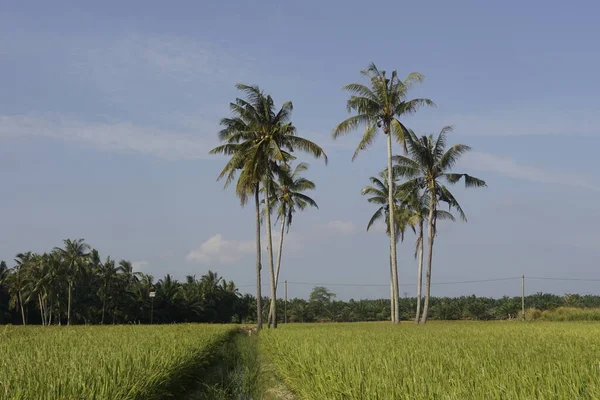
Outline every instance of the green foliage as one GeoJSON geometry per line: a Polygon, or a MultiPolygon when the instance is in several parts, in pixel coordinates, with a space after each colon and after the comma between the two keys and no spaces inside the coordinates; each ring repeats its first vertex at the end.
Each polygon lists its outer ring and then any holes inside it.
{"type": "Polygon", "coordinates": [[[117,263],[108,256],[103,263],[97,250],[86,251],[90,247],[82,241],[65,240],[65,249],[59,249],[40,255],[29,252],[17,254],[14,267],[8,269],[5,263],[0,264],[0,323],[57,325],[66,323],[68,319],[68,303],[71,298],[71,323],[77,324],[130,323],[149,323],[153,311],[153,323],[192,322],[238,322],[256,319],[256,310],[250,303],[255,299],[251,296],[241,296],[233,281],[228,282],[211,271],[199,279],[191,276],[184,282],[179,282],[168,275],[156,282],[152,276],[134,271],[132,263],[124,259],[117,263]],[[157,296],[152,299],[148,296],[152,290],[157,296]]]}
{"type": "Polygon", "coordinates": [[[423,326],[408,324],[397,326],[373,323],[350,324],[290,325],[276,331],[264,331],[261,335],[260,348],[277,367],[277,371],[298,397],[306,400],[403,399],[447,399],[451,400],[488,399],[600,399],[600,385],[597,354],[600,350],[600,326],[583,323],[560,324],[551,322],[536,324],[490,322],[466,322],[434,323],[423,326]]]}
{"type": "Polygon", "coordinates": [[[526,310],[526,319],[531,320],[558,321],[600,321],[600,308],[584,308],[562,307],[558,307],[557,309],[541,311],[533,308],[526,310]]]}
{"type": "Polygon", "coordinates": [[[404,116],[412,114],[422,106],[435,106],[430,99],[407,99],[408,92],[414,84],[422,82],[424,78],[421,74],[412,72],[404,80],[400,79],[396,71],[392,71],[391,75],[387,77],[386,72],[378,69],[372,62],[368,68],[360,72],[369,80],[369,86],[357,83],[347,84],[342,88],[352,94],[347,102],[347,110],[356,113],[334,128],[332,135],[334,139],[351,132],[361,126],[365,128],[363,136],[354,153],[353,160],[357,157],[359,152],[371,146],[380,130],[385,134],[392,134],[398,142],[405,144],[405,134],[407,130],[400,120],[404,116]]]}
{"type": "Polygon", "coordinates": [[[131,326],[103,327],[8,327],[2,330],[0,337],[0,375],[2,379],[2,400],[28,399],[50,400],[59,399],[160,399],[177,394],[182,395],[184,390],[194,385],[200,373],[212,361],[219,348],[230,335],[234,327],[223,325],[131,326]]]}

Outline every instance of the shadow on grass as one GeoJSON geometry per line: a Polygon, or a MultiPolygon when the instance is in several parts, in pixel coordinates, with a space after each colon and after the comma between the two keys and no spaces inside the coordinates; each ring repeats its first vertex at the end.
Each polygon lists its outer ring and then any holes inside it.
{"type": "Polygon", "coordinates": [[[253,400],[262,399],[259,392],[260,372],[260,365],[258,360],[257,337],[250,337],[244,333],[235,333],[225,344],[218,349],[215,355],[215,362],[204,373],[195,391],[186,396],[186,400],[226,400],[253,400]]]}
{"type": "Polygon", "coordinates": [[[215,362],[203,374],[201,380],[194,391],[185,396],[185,400],[294,400],[293,395],[286,389],[272,365],[260,356],[258,349],[259,335],[248,336],[246,332],[235,334],[220,348],[220,352],[215,355],[215,362]]]}

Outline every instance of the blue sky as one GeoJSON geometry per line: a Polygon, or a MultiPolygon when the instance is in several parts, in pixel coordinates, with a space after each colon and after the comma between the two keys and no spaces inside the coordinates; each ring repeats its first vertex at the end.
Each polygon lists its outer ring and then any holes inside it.
{"type": "MultiPolygon", "coordinates": [[[[439,107],[422,111],[405,122],[419,133],[434,133],[447,124],[456,127],[450,141],[465,143],[475,148],[456,168],[487,180],[489,188],[469,191],[455,189],[470,222],[441,225],[434,255],[434,282],[521,276],[597,278],[600,234],[599,173],[596,158],[600,143],[599,56],[596,40],[600,33],[595,17],[600,10],[595,2],[578,2],[576,7],[562,2],[431,2],[423,3],[379,2],[376,7],[363,2],[241,2],[107,2],[85,5],[80,2],[21,2],[3,5],[0,22],[0,259],[12,260],[15,253],[26,250],[45,252],[66,238],[83,237],[103,254],[133,260],[139,270],[159,277],[168,272],[180,278],[187,274],[202,275],[209,268],[241,285],[252,285],[254,270],[252,209],[241,209],[233,193],[214,180],[226,160],[206,153],[215,145],[219,119],[228,115],[228,103],[236,97],[235,82],[258,84],[279,102],[294,101],[294,122],[301,134],[323,145],[331,159],[328,167],[310,159],[309,177],[318,184],[314,197],[321,208],[297,215],[286,243],[281,278],[296,282],[387,284],[388,243],[383,231],[364,231],[373,209],[360,195],[360,189],[385,166],[384,137],[352,163],[350,158],[361,133],[357,132],[335,143],[329,136],[333,127],[347,116],[342,84],[360,80],[359,71],[373,61],[382,69],[424,73],[426,81],[411,94],[433,99],[439,107]]],[[[518,280],[486,283],[435,286],[434,295],[484,294],[494,296],[519,294],[518,280]]],[[[528,291],[597,293],[597,283],[534,281],[527,282],[528,291]]],[[[403,284],[415,282],[414,237],[409,234],[400,248],[400,279],[403,284]]],[[[342,298],[387,296],[387,287],[331,287],[342,298]]],[[[311,285],[290,285],[290,296],[307,296],[311,285]]],[[[414,295],[412,285],[401,290],[414,295]]]]}

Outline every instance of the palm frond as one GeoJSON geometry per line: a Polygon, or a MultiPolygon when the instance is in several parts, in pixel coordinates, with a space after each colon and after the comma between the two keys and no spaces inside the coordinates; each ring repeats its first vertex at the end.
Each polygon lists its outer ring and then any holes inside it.
{"type": "Polygon", "coordinates": [[[454,184],[461,180],[460,179],[464,177],[465,185],[466,188],[475,187],[483,187],[487,186],[485,181],[471,176],[467,174],[451,173],[447,173],[443,175],[449,183],[454,184]]]}
{"type": "Polygon", "coordinates": [[[350,92],[358,96],[363,97],[375,102],[379,102],[377,96],[366,86],[362,84],[355,83],[351,83],[346,85],[342,87],[342,89],[350,92]]]}
{"type": "Polygon", "coordinates": [[[373,142],[376,136],[377,132],[377,126],[374,124],[370,124],[365,127],[365,131],[362,138],[355,151],[352,158],[353,162],[357,157],[359,152],[365,149],[370,146],[373,142]]]}
{"type": "Polygon", "coordinates": [[[392,134],[397,142],[401,144],[405,152],[407,151],[407,142],[406,138],[407,136],[408,130],[397,118],[393,118],[391,124],[391,130],[392,134]]]}
{"type": "Polygon", "coordinates": [[[310,154],[316,158],[323,158],[326,165],[328,162],[328,158],[324,150],[320,146],[313,142],[307,139],[302,138],[297,136],[288,136],[285,141],[291,146],[297,149],[301,150],[310,154]]]}
{"type": "Polygon", "coordinates": [[[380,207],[373,215],[368,222],[366,230],[369,231],[373,224],[379,220],[383,217],[383,213],[384,209],[383,207],[380,207]]]}
{"type": "Polygon", "coordinates": [[[404,86],[409,89],[412,88],[415,83],[422,83],[425,79],[424,75],[421,74],[417,72],[411,72],[405,79],[403,83],[404,86]]]}
{"type": "Polygon", "coordinates": [[[451,192],[443,185],[439,185],[438,188],[439,193],[438,196],[439,200],[448,204],[449,208],[455,208],[461,220],[467,223],[467,218],[465,214],[460,205],[451,192]]]}
{"type": "Polygon", "coordinates": [[[454,222],[455,221],[455,217],[449,212],[442,210],[436,210],[435,213],[435,218],[438,220],[449,220],[454,222]]]}
{"type": "Polygon", "coordinates": [[[447,134],[453,131],[453,127],[451,126],[445,126],[440,132],[436,141],[434,148],[434,153],[436,157],[437,160],[441,159],[444,153],[446,148],[447,134]]]}
{"type": "Polygon", "coordinates": [[[439,159],[438,163],[440,170],[449,170],[453,168],[453,167],[458,161],[462,155],[470,151],[471,151],[471,147],[461,144],[456,144],[449,148],[439,159]]]}

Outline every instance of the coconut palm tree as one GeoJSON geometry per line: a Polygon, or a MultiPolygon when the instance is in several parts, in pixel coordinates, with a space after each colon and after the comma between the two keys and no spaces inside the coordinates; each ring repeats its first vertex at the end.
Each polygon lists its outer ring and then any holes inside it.
{"type": "MultiPolygon", "coordinates": [[[[365,128],[363,136],[353,156],[353,161],[360,151],[365,149],[373,143],[377,134],[381,130],[387,135],[388,201],[391,205],[393,199],[392,138],[392,134],[399,143],[405,144],[405,134],[407,129],[399,119],[404,116],[416,112],[419,107],[425,105],[435,105],[430,99],[407,99],[408,90],[415,84],[423,81],[423,76],[418,73],[411,73],[402,81],[394,70],[388,79],[385,71],[379,71],[373,62],[369,67],[361,72],[370,82],[370,87],[356,83],[346,85],[342,88],[352,94],[347,103],[347,108],[349,112],[355,111],[356,115],[350,117],[334,128],[332,135],[334,139],[350,132],[364,124],[365,128]]],[[[390,232],[390,249],[392,264],[393,309],[396,311],[392,323],[399,323],[398,284],[396,249],[396,230],[388,228],[390,232]]],[[[394,221],[394,207],[391,206],[389,222],[394,221]]]]}
{"type": "Polygon", "coordinates": [[[43,325],[47,325],[47,307],[46,303],[49,283],[51,275],[49,272],[49,264],[46,262],[47,254],[31,254],[27,271],[25,278],[24,294],[25,298],[25,303],[29,303],[33,299],[37,300],[42,324],[43,325]]]}
{"type": "MultiPolygon", "coordinates": [[[[296,135],[296,130],[291,121],[293,106],[291,102],[285,102],[277,113],[272,97],[264,93],[256,86],[238,84],[237,88],[245,94],[246,99],[237,98],[229,107],[234,117],[223,119],[220,124],[224,127],[219,134],[220,140],[226,143],[211,150],[211,154],[219,153],[232,156],[217,179],[227,176],[225,185],[230,184],[239,171],[236,187],[236,193],[244,206],[249,195],[254,192],[256,209],[257,287],[257,309],[260,310],[260,218],[259,193],[261,184],[265,194],[267,244],[271,289],[271,298],[276,298],[276,292],[270,216],[270,184],[275,174],[280,174],[283,167],[295,157],[291,153],[295,150],[305,151],[317,158],[323,157],[326,163],[327,158],[322,148],[316,144],[296,135]]],[[[262,320],[259,313],[258,327],[262,328],[262,320]]],[[[275,316],[276,301],[271,307],[275,316]]]]}
{"type": "Polygon", "coordinates": [[[408,150],[408,156],[393,156],[395,165],[394,170],[395,175],[409,180],[399,187],[403,190],[409,190],[416,187],[420,188],[428,198],[429,213],[427,218],[428,226],[428,246],[425,297],[421,322],[426,323],[428,316],[431,281],[431,275],[434,239],[436,235],[437,213],[439,202],[446,202],[450,208],[454,208],[462,220],[466,221],[466,216],[460,205],[452,193],[443,183],[454,184],[464,179],[465,187],[482,187],[487,185],[484,181],[464,173],[454,173],[450,172],[463,154],[471,150],[469,146],[460,143],[446,149],[447,134],[453,130],[448,126],[443,128],[436,139],[432,135],[419,137],[410,129],[405,136],[408,150]]]}
{"type": "Polygon", "coordinates": [[[26,325],[26,312],[25,314],[26,297],[25,292],[27,288],[27,276],[32,262],[33,254],[30,252],[16,254],[15,265],[6,279],[8,282],[9,293],[11,297],[10,304],[14,305],[15,309],[20,309],[21,316],[23,325],[26,325]]]}
{"type": "MultiPolygon", "coordinates": [[[[300,163],[289,173],[291,167],[279,176],[279,183],[273,182],[273,188],[272,192],[274,193],[272,209],[277,209],[277,217],[281,222],[279,241],[279,247],[277,259],[277,264],[275,276],[275,287],[277,288],[280,271],[284,239],[284,234],[288,233],[296,210],[303,210],[308,206],[314,207],[318,209],[317,203],[311,198],[301,192],[308,190],[314,190],[316,186],[313,182],[299,175],[308,170],[308,163],[300,163]]],[[[268,324],[270,324],[272,319],[271,310],[269,313],[268,324]]],[[[271,303],[275,300],[271,298],[271,303]]]]}
{"type": "MultiPolygon", "coordinates": [[[[410,210],[411,216],[408,224],[416,228],[417,238],[415,245],[415,257],[418,261],[417,274],[417,304],[415,322],[419,322],[422,300],[422,278],[424,250],[424,224],[429,214],[429,198],[422,191],[419,187],[405,188],[402,198],[402,206],[410,210]]],[[[449,212],[442,210],[435,210],[435,220],[455,220],[454,216],[449,212]]]]}
{"type": "Polygon", "coordinates": [[[112,295],[119,271],[115,264],[115,261],[108,256],[104,262],[99,264],[96,270],[96,275],[100,284],[99,294],[102,300],[101,324],[104,324],[105,320],[106,308],[108,298],[112,295]]]}
{"type": "MultiPolygon", "coordinates": [[[[387,175],[387,170],[383,170],[378,177],[370,177],[372,186],[366,186],[361,192],[363,196],[370,196],[368,199],[369,202],[380,206],[375,212],[367,224],[367,231],[379,220],[384,218],[386,226],[386,234],[390,237],[390,227],[389,196],[388,198],[389,189],[386,181],[387,175]]],[[[404,234],[407,227],[415,228],[410,223],[413,216],[408,208],[401,206],[401,200],[405,195],[399,191],[397,185],[393,184],[393,198],[394,210],[393,215],[396,222],[394,225],[396,243],[400,240],[404,240],[404,234]]],[[[393,274],[393,269],[394,265],[390,254],[390,284],[391,298],[394,299],[393,274]]],[[[396,302],[391,301],[391,320],[394,321],[396,308],[396,302]]]]}
{"type": "Polygon", "coordinates": [[[48,316],[48,325],[52,325],[53,316],[56,316],[56,320],[60,324],[60,319],[62,303],[62,294],[68,290],[68,283],[66,283],[63,260],[61,254],[55,250],[46,255],[45,263],[48,265],[47,280],[48,316]]]}
{"type": "Polygon", "coordinates": [[[124,282],[126,287],[128,287],[138,282],[140,276],[140,272],[133,272],[133,266],[131,262],[127,260],[121,260],[117,269],[120,275],[124,282]]]}
{"type": "Polygon", "coordinates": [[[64,239],[64,248],[60,248],[56,247],[55,250],[61,255],[66,272],[66,276],[68,283],[68,297],[67,320],[67,325],[70,325],[71,319],[71,309],[73,285],[76,280],[84,271],[89,261],[90,249],[91,249],[89,245],[85,243],[84,239],[78,239],[74,240],[68,239],[64,239]]]}

